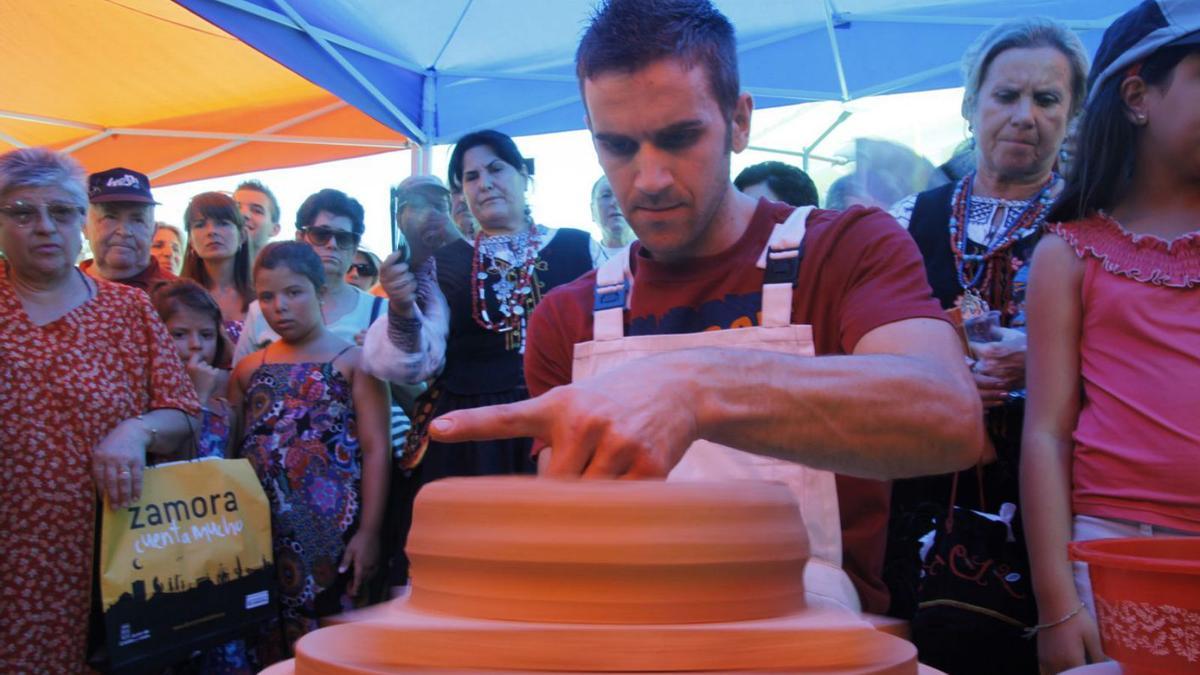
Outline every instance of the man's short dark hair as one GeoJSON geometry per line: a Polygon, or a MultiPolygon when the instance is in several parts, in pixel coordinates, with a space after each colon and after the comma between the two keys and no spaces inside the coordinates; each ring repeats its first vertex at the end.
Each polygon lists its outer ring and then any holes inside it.
{"type": "Polygon", "coordinates": [[[338,190],[327,188],[311,195],[304,201],[297,212],[296,229],[300,230],[311,226],[320,212],[325,211],[337,216],[347,217],[351,222],[351,229],[354,234],[361,236],[365,232],[364,215],[364,209],[358,201],[338,190]]]}
{"type": "Polygon", "coordinates": [[[706,69],[712,93],[727,121],[731,119],[740,91],[735,35],[733,25],[707,0],[607,0],[599,6],[576,52],[576,69],[582,96],[584,81],[606,72],[633,73],[663,58],[677,58],[690,68],[700,64],[706,69]]]}
{"type": "Polygon", "coordinates": [[[280,223],[281,211],[277,199],[270,189],[257,179],[250,179],[244,181],[238,185],[235,191],[246,190],[256,191],[265,195],[268,199],[270,203],[270,216],[273,223],[280,223]]]}
{"type": "Polygon", "coordinates": [[[819,198],[816,186],[811,178],[802,170],[792,165],[777,161],[767,161],[748,167],[741,172],[733,182],[740,192],[751,186],[765,182],[770,191],[786,203],[794,207],[809,206],[818,206],[819,198]]]}

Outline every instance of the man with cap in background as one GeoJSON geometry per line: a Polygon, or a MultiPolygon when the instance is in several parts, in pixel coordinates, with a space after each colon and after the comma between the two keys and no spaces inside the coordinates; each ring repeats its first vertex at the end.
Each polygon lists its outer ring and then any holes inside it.
{"type": "Polygon", "coordinates": [[[162,283],[173,281],[178,277],[160,267],[156,259],[151,256],[150,245],[154,229],[154,208],[157,203],[152,196],[148,179],[143,173],[119,167],[89,175],[88,183],[89,209],[84,232],[94,257],[80,264],[81,269],[91,276],[139,288],[149,293],[162,283]]]}
{"type": "Polygon", "coordinates": [[[438,286],[433,251],[462,237],[450,215],[450,192],[439,178],[428,175],[413,175],[401,182],[392,192],[393,222],[403,236],[404,244],[383,261],[380,271],[380,284],[390,301],[386,320],[374,321],[364,341],[365,369],[373,375],[395,384],[417,384],[431,378],[442,365],[449,326],[449,311],[444,297],[438,286]]]}

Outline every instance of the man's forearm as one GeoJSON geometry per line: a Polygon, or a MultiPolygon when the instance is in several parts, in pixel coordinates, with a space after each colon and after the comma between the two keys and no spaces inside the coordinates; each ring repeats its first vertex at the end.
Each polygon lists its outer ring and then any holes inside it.
{"type": "Polygon", "coordinates": [[[983,433],[980,403],[969,380],[918,357],[887,355],[830,356],[814,358],[743,349],[697,349],[665,355],[662,366],[690,390],[697,405],[697,422],[701,438],[742,450],[800,462],[814,467],[867,478],[889,479],[941,473],[962,469],[978,461],[983,433]]]}

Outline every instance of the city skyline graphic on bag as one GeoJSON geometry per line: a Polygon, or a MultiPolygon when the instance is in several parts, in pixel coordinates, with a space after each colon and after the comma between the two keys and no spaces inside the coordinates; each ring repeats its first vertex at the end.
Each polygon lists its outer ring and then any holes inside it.
{"type": "Polygon", "coordinates": [[[103,509],[100,582],[109,666],[115,671],[153,669],[184,659],[195,650],[237,637],[244,629],[274,616],[275,593],[269,504],[253,469],[247,460],[212,459],[159,465],[145,469],[142,499],[123,510],[103,509]]]}

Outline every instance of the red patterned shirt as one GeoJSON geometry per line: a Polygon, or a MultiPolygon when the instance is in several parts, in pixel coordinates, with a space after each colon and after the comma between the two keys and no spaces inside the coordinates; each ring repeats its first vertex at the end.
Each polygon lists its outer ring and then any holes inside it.
{"type": "Polygon", "coordinates": [[[0,535],[5,557],[0,569],[0,672],[84,673],[91,586],[96,493],[91,474],[92,449],[121,421],[152,409],[175,408],[194,416],[200,412],[198,399],[166,330],[143,291],[96,279],[96,297],[42,327],[31,322],[7,277],[0,277],[0,464],[5,470],[0,486],[0,535]]]}

